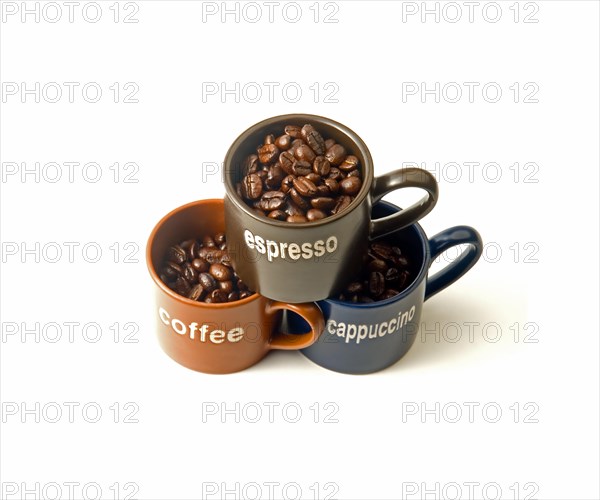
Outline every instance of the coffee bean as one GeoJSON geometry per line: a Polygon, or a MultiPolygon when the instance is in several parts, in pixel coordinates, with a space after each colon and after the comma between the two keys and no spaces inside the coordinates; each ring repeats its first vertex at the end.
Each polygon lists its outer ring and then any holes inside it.
{"type": "Polygon", "coordinates": [[[321,210],[328,211],[332,209],[336,205],[336,201],[332,198],[328,197],[315,197],[309,201],[313,208],[321,210]]]}
{"type": "Polygon", "coordinates": [[[328,178],[323,181],[326,186],[331,194],[335,194],[338,192],[339,188],[339,184],[336,180],[331,178],[328,178]]]}
{"type": "Polygon", "coordinates": [[[389,286],[396,283],[398,281],[399,277],[399,272],[397,268],[393,267],[388,269],[385,273],[385,277],[386,285],[389,286]]]}
{"type": "Polygon", "coordinates": [[[280,165],[281,164],[275,164],[269,168],[266,179],[264,180],[265,184],[268,189],[274,190],[278,189],[282,181],[286,174],[280,165]]]}
{"type": "MultiPolygon", "coordinates": [[[[238,300],[241,291],[245,291],[245,297],[253,294],[235,273],[232,267],[229,254],[226,249],[226,237],[224,232],[219,232],[213,236],[205,235],[200,241],[191,239],[169,248],[161,271],[160,278],[171,290],[180,295],[206,303],[217,303],[238,300]],[[186,260],[180,265],[168,259],[175,255],[178,259],[182,252],[177,247],[181,248],[185,254],[186,260]],[[198,251],[191,251],[195,247],[198,251]]],[[[276,197],[285,195],[277,191],[276,197]]],[[[288,216],[282,212],[284,221],[288,216]]]]}
{"type": "Polygon", "coordinates": [[[212,264],[210,267],[209,272],[213,277],[219,281],[227,281],[231,280],[232,276],[232,272],[228,267],[221,264],[212,264]]]}
{"type": "Polygon", "coordinates": [[[311,173],[312,172],[312,168],[311,164],[307,161],[299,160],[294,163],[292,169],[295,176],[305,176],[311,173]]]}
{"type": "Polygon", "coordinates": [[[202,296],[203,296],[204,292],[203,286],[200,284],[196,284],[191,290],[188,295],[188,299],[189,298],[196,301],[201,300],[202,296]]]}
{"type": "Polygon", "coordinates": [[[271,143],[272,144],[265,144],[258,149],[258,153],[259,161],[264,164],[268,164],[274,162],[279,155],[279,151],[276,145],[271,143]]]}
{"type": "Polygon", "coordinates": [[[393,261],[395,256],[393,251],[391,245],[384,243],[380,242],[376,242],[370,245],[370,251],[376,256],[387,261],[393,261]]]}
{"type": "Polygon", "coordinates": [[[191,261],[197,257],[200,246],[200,244],[196,241],[194,240],[188,247],[186,251],[187,255],[186,256],[187,260],[191,261]]]}
{"type": "Polygon", "coordinates": [[[210,298],[212,303],[220,303],[227,302],[227,298],[228,294],[224,291],[220,289],[214,289],[210,294],[210,298]]]}
{"type": "Polygon", "coordinates": [[[330,171],[328,178],[334,180],[339,181],[344,178],[344,174],[336,167],[332,167],[331,166],[330,171]]]}
{"type": "Polygon", "coordinates": [[[322,179],[319,175],[311,171],[311,172],[305,175],[304,177],[308,179],[316,185],[314,186],[318,186],[321,183],[322,179]]]}
{"type": "Polygon", "coordinates": [[[356,281],[351,283],[346,287],[346,291],[347,293],[352,295],[361,293],[363,290],[363,284],[360,282],[356,281]]]}
{"type": "Polygon", "coordinates": [[[169,279],[174,280],[183,273],[183,269],[177,264],[171,261],[168,261],[163,268],[163,272],[169,279]]]}
{"type": "Polygon", "coordinates": [[[225,250],[220,260],[220,263],[230,268],[232,268],[232,265],[229,253],[226,251],[226,247],[224,250],[225,250]]]}
{"type": "Polygon", "coordinates": [[[178,294],[183,296],[187,296],[191,290],[191,288],[190,284],[183,276],[179,276],[176,281],[175,286],[175,290],[178,294]]]}
{"type": "Polygon", "coordinates": [[[252,292],[251,292],[247,290],[243,290],[245,291],[240,291],[239,296],[239,300],[245,299],[246,298],[252,295],[252,292]]]}
{"type": "Polygon", "coordinates": [[[304,210],[303,210],[291,200],[288,200],[288,201],[285,208],[284,207],[284,212],[289,216],[293,216],[300,215],[304,216],[304,210]]]}
{"type": "Polygon", "coordinates": [[[362,269],[365,269],[346,288],[343,293],[338,296],[340,300],[351,300],[352,294],[359,293],[359,303],[368,303],[374,300],[384,300],[396,296],[409,286],[411,279],[411,272],[406,268],[398,268],[397,261],[401,256],[408,266],[409,260],[403,255],[400,246],[391,245],[386,241],[379,240],[369,245],[367,257],[368,259],[362,269]],[[363,287],[364,292],[356,292],[361,283],[363,287]]]}
{"type": "Polygon", "coordinates": [[[255,154],[251,154],[243,161],[242,171],[245,176],[251,173],[255,173],[258,169],[259,165],[258,164],[258,156],[255,154]]]}
{"type": "Polygon", "coordinates": [[[358,177],[348,177],[339,182],[340,189],[343,194],[354,196],[359,192],[362,185],[362,180],[358,177]]]}
{"type": "Polygon", "coordinates": [[[405,267],[408,265],[408,261],[406,257],[402,255],[398,256],[394,256],[394,261],[397,266],[401,267],[405,267]]]}
{"type": "Polygon", "coordinates": [[[169,260],[177,264],[182,264],[186,259],[186,253],[184,249],[178,245],[174,245],[169,250],[169,260]]]}
{"type": "Polygon", "coordinates": [[[301,138],[297,138],[292,141],[289,151],[293,154],[294,154],[296,149],[301,146],[306,145],[305,141],[301,138]]]}
{"type": "Polygon", "coordinates": [[[325,157],[332,165],[337,166],[342,163],[346,156],[346,151],[344,147],[340,144],[335,144],[329,148],[325,153],[325,157]]]}
{"type": "Polygon", "coordinates": [[[197,259],[192,260],[191,264],[194,268],[199,273],[208,271],[209,267],[209,265],[207,261],[203,259],[199,258],[195,258],[197,259]]]}
{"type": "Polygon", "coordinates": [[[311,222],[314,221],[322,219],[326,217],[326,213],[321,210],[317,209],[312,208],[314,209],[309,209],[306,214],[306,219],[311,222]]]}
{"type": "Polygon", "coordinates": [[[290,197],[296,206],[303,211],[305,211],[311,208],[311,206],[308,200],[304,198],[299,194],[295,188],[292,188],[288,193],[290,197]]]}
{"type": "Polygon", "coordinates": [[[262,169],[258,171],[257,170],[256,175],[258,175],[262,182],[265,182],[267,177],[268,177],[268,170],[266,170],[262,169]]]}
{"type": "Polygon", "coordinates": [[[285,134],[280,136],[275,140],[275,144],[279,150],[285,151],[288,150],[291,146],[292,139],[290,135],[285,134]]]}
{"type": "Polygon", "coordinates": [[[198,279],[199,283],[201,284],[206,292],[209,292],[213,290],[217,287],[217,283],[215,279],[211,274],[207,273],[200,273],[198,279]]]}
{"type": "Polygon", "coordinates": [[[296,160],[295,156],[290,151],[286,151],[281,153],[279,157],[279,162],[282,168],[288,175],[293,174],[293,167],[296,160]]]}
{"type": "Polygon", "coordinates": [[[280,209],[285,205],[286,201],[286,194],[280,191],[269,191],[263,194],[259,205],[261,209],[268,212],[280,209]]]}
{"type": "Polygon", "coordinates": [[[352,155],[348,155],[340,165],[339,163],[339,169],[344,172],[350,172],[356,169],[358,169],[359,161],[357,157],[352,155]]]}
{"type": "Polygon", "coordinates": [[[313,162],[313,171],[318,175],[323,177],[329,175],[330,170],[331,166],[330,162],[323,156],[317,156],[313,162]]]}
{"type": "Polygon", "coordinates": [[[224,256],[227,252],[220,249],[216,247],[208,248],[208,249],[205,255],[205,260],[211,265],[215,263],[221,263],[224,256]]]}
{"type": "Polygon", "coordinates": [[[225,244],[226,240],[226,236],[224,232],[221,232],[216,234],[215,233],[214,240],[217,245],[220,245],[225,244]]]}
{"type": "Polygon", "coordinates": [[[403,289],[410,281],[410,272],[407,270],[405,270],[400,273],[400,275],[398,279],[398,288],[403,289]]]}
{"type": "Polygon", "coordinates": [[[243,196],[247,199],[253,200],[259,198],[262,193],[262,179],[256,174],[252,174],[245,176],[242,182],[242,190],[243,196]]]}
{"type": "Polygon", "coordinates": [[[296,223],[308,222],[308,218],[303,215],[289,215],[286,220],[287,222],[296,223]]]}
{"type": "Polygon", "coordinates": [[[313,151],[318,155],[323,155],[325,151],[325,142],[323,138],[319,132],[310,124],[307,124],[302,127],[301,132],[304,139],[313,151]]]}
{"type": "Polygon", "coordinates": [[[219,281],[218,285],[220,289],[224,291],[228,294],[232,292],[234,289],[234,285],[232,281],[230,280],[226,280],[228,281],[219,281]]]}
{"type": "Polygon", "coordinates": [[[304,144],[295,149],[294,154],[295,158],[298,160],[306,161],[310,163],[314,160],[316,156],[315,153],[308,144],[304,144]]]}
{"type": "Polygon", "coordinates": [[[316,196],[319,197],[329,197],[331,193],[329,189],[326,184],[319,184],[321,185],[317,185],[317,192],[316,196]]]}
{"type": "Polygon", "coordinates": [[[302,136],[302,134],[301,127],[298,126],[288,125],[284,128],[285,135],[286,134],[295,139],[303,137],[302,136]]]}
{"type": "Polygon", "coordinates": [[[385,273],[388,271],[388,267],[385,261],[380,259],[375,259],[370,261],[367,267],[367,269],[371,272],[378,272],[385,273]]]}
{"type": "Polygon", "coordinates": [[[202,239],[202,243],[204,247],[211,248],[216,248],[216,243],[212,237],[207,235],[202,239]]]}
{"type": "Polygon", "coordinates": [[[351,203],[353,199],[349,196],[341,195],[343,196],[339,196],[336,200],[336,203],[333,209],[331,210],[332,214],[336,214],[346,210],[351,203]]]}
{"type": "Polygon", "coordinates": [[[311,181],[305,177],[299,177],[294,179],[293,183],[294,187],[299,194],[303,196],[308,196],[306,197],[314,196],[317,192],[315,184],[311,181]]]}
{"type": "Polygon", "coordinates": [[[287,218],[287,214],[282,210],[274,210],[268,214],[268,217],[272,219],[279,220],[284,220],[287,218]]]}
{"type": "Polygon", "coordinates": [[[376,297],[382,294],[385,290],[385,279],[382,273],[378,272],[371,272],[369,276],[369,291],[372,295],[376,297]]]}
{"type": "Polygon", "coordinates": [[[188,262],[184,264],[183,271],[183,277],[190,283],[195,283],[197,279],[197,274],[194,268],[191,264],[191,263],[188,262]]]}
{"type": "Polygon", "coordinates": [[[288,194],[289,190],[293,187],[293,181],[295,177],[294,175],[288,175],[282,180],[281,187],[281,191],[288,194]]]}
{"type": "Polygon", "coordinates": [[[357,158],[352,155],[347,155],[344,145],[335,142],[334,138],[326,138],[310,123],[301,127],[294,125],[287,125],[278,135],[274,133],[267,134],[257,149],[258,155],[248,155],[243,164],[243,177],[236,190],[251,208],[259,215],[276,220],[286,220],[293,215],[295,221],[305,218],[314,221],[340,213],[348,208],[362,187],[362,177],[357,158]],[[320,198],[316,203],[308,203],[313,198],[320,198]],[[309,215],[308,210],[316,210],[309,215]]]}

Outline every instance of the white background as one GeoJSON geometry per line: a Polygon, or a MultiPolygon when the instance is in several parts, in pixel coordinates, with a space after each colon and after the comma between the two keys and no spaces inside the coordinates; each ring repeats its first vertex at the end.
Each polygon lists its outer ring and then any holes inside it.
{"type": "MultiPolygon", "coordinates": [[[[4,2],[1,29],[1,153],[2,325],[1,384],[2,412],[0,468],[3,498],[93,498],[99,488],[103,498],[167,499],[232,498],[323,498],[354,499],[442,498],[599,499],[598,420],[598,88],[599,6],[594,1],[501,2],[498,8],[480,2],[469,21],[468,3],[438,4],[439,22],[418,3],[347,1],[300,4],[300,14],[284,2],[275,5],[270,23],[268,3],[238,4],[239,23],[233,13],[221,19],[221,2],[204,5],[204,12],[219,10],[204,20],[201,1],[138,1],[134,4],[100,2],[102,18],[93,24],[83,17],[81,1],[69,23],[67,4],[58,1],[63,17],[53,24],[57,11],[38,2],[39,23],[33,13],[21,19],[22,2],[4,2]],[[145,242],[154,224],[168,211],[191,200],[224,196],[220,173],[212,173],[236,135],[260,119],[288,112],[320,113],[349,125],[369,144],[379,175],[413,161],[433,172],[440,182],[440,203],[421,223],[429,236],[457,223],[476,226],[487,245],[483,259],[463,279],[425,304],[421,336],[403,360],[381,373],[365,376],[342,375],[317,367],[297,353],[275,352],[250,370],[227,376],[211,376],[183,369],[162,353],[156,341],[152,286],[144,260],[145,242]],[[92,81],[104,90],[97,103],[85,102],[80,89],[92,81]],[[207,81],[241,89],[238,94],[206,94],[207,81]],[[81,326],[94,322],[101,326],[100,341],[86,342],[81,326]],[[438,83],[442,94],[410,95],[405,91],[438,83]],[[211,404],[240,409],[241,415],[206,414],[211,404]],[[98,263],[87,263],[81,250],[87,243],[91,258],[98,245],[103,252],[98,263]],[[137,324],[136,343],[123,342],[127,322],[137,324]],[[140,169],[124,183],[126,162],[135,162],[140,169]],[[103,177],[91,183],[95,170],[80,165],[97,162],[103,177]],[[52,84],[57,81],[65,93],[55,104],[52,84]],[[34,89],[40,81],[40,103],[22,88],[34,89]],[[63,82],[77,82],[72,103],[63,82]],[[66,162],[80,162],[70,183],[66,162]],[[52,183],[57,171],[46,163],[60,163],[63,178],[52,183]],[[133,87],[137,84],[136,103],[123,102],[133,87]],[[262,98],[253,103],[255,83],[263,88],[262,98]],[[277,82],[271,101],[264,82],[277,82]],[[77,244],[71,263],[65,241],[77,244]],[[57,245],[64,251],[58,263],[51,263],[57,245]],[[271,423],[265,403],[277,404],[271,423]],[[257,406],[263,409],[262,419],[251,424],[257,406]],[[456,85],[463,89],[463,97],[454,103],[456,85]],[[65,403],[77,405],[71,421],[65,403]],[[70,342],[67,322],[77,322],[70,342]],[[474,82],[472,100],[463,82],[474,82]],[[114,323],[120,324],[120,338],[114,340],[114,323]],[[118,97],[109,87],[118,81],[118,97]],[[21,253],[21,242],[34,253],[21,253]],[[64,411],[54,424],[57,406],[64,411]]],[[[406,196],[395,192],[386,199],[402,205],[406,196]]],[[[95,6],[85,8],[88,19],[96,17],[95,6]]]]}

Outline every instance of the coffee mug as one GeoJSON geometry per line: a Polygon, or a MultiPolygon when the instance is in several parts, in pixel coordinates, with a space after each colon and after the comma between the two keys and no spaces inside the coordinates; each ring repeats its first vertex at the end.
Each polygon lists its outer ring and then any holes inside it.
{"type": "MultiPolygon", "coordinates": [[[[399,247],[412,265],[411,276],[415,277],[410,286],[397,295],[388,299],[371,303],[348,303],[331,298],[318,302],[326,321],[325,331],[317,342],[301,351],[308,358],[322,367],[343,373],[362,374],[379,371],[395,363],[407,353],[416,338],[424,302],[463,276],[480,258],[483,248],[483,243],[477,231],[469,226],[458,226],[447,229],[428,239],[420,225],[415,224],[389,235],[386,239],[399,247]],[[468,245],[457,259],[432,276],[428,276],[428,270],[433,260],[449,248],[462,244],[468,245]]],[[[401,211],[398,207],[386,202],[380,202],[373,209],[374,217],[384,217],[401,211]]],[[[296,315],[288,314],[288,328],[291,333],[303,332],[307,325],[296,315]]]]}
{"type": "Polygon", "coordinates": [[[370,152],[360,137],[347,127],[328,118],[304,114],[291,114],[274,117],[253,125],[238,137],[227,152],[224,163],[224,177],[226,190],[225,207],[226,233],[233,265],[240,278],[252,288],[267,297],[288,302],[306,302],[324,299],[338,292],[343,286],[348,271],[360,266],[367,249],[368,237],[378,237],[414,223],[432,210],[437,201],[438,190],[435,178],[427,171],[414,168],[401,169],[376,177],[370,152]],[[325,137],[332,138],[345,147],[348,153],[358,157],[363,178],[362,187],[351,204],[342,212],[314,222],[290,223],[260,216],[237,194],[236,185],[243,177],[242,165],[245,158],[254,153],[267,134],[281,134],[286,125],[302,126],[311,123],[325,137]],[[392,190],[415,186],[426,191],[426,195],[412,206],[377,220],[371,218],[371,206],[392,190]]]}
{"type": "Polygon", "coordinates": [[[159,277],[159,271],[166,253],[171,246],[188,239],[195,239],[225,231],[223,200],[214,199],[193,202],[175,209],[160,220],[152,231],[147,244],[146,255],[148,269],[155,285],[155,310],[159,342],[164,351],[180,364],[194,370],[209,373],[231,373],[250,367],[259,361],[272,349],[297,350],[311,345],[323,331],[324,321],[319,308],[314,304],[287,304],[269,299],[256,293],[244,299],[227,303],[204,303],[195,301],[179,295],[167,287],[159,277]],[[310,332],[299,336],[279,332],[284,308],[297,313],[310,325],[310,332]]]}

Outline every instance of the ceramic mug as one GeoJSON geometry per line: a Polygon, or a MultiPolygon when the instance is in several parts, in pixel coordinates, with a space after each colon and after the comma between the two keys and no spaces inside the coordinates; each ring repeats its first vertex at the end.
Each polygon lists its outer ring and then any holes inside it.
{"type": "MultiPolygon", "coordinates": [[[[371,303],[349,303],[331,298],[317,302],[325,317],[325,331],[317,342],[302,350],[303,354],[318,365],[334,371],[353,374],[361,374],[379,371],[395,363],[407,353],[416,338],[424,302],[463,276],[480,258],[483,248],[481,237],[475,229],[467,226],[450,227],[429,239],[418,223],[386,236],[387,241],[401,248],[409,262],[411,275],[415,277],[411,284],[399,294],[388,299],[371,303]],[[447,249],[462,244],[468,245],[457,259],[431,277],[427,275],[433,260],[447,249]]],[[[386,202],[380,202],[373,209],[373,216],[387,216],[399,212],[400,208],[386,202]]],[[[291,333],[303,332],[307,327],[304,321],[296,315],[288,315],[288,328],[291,333]]]]}
{"type": "Polygon", "coordinates": [[[400,169],[375,177],[373,161],[366,145],[357,134],[344,125],[324,117],[302,114],[292,114],[274,117],[253,125],[238,137],[227,152],[224,163],[226,235],[234,268],[242,280],[252,289],[267,297],[288,302],[309,302],[332,296],[343,287],[347,270],[360,266],[367,249],[368,237],[375,238],[413,224],[432,210],[438,199],[438,188],[434,177],[425,170],[413,168],[400,169]],[[267,134],[281,135],[286,125],[302,125],[311,123],[325,137],[334,139],[345,147],[348,153],[358,157],[363,181],[361,189],[347,209],[337,214],[314,222],[292,223],[267,218],[257,214],[236,192],[236,185],[243,177],[242,165],[245,158],[254,153],[267,134]],[[377,220],[371,218],[371,209],[373,204],[393,190],[414,186],[425,190],[425,196],[413,205],[377,220]]]}
{"type": "Polygon", "coordinates": [[[169,247],[187,239],[197,239],[225,231],[223,199],[197,201],[177,208],[162,218],[152,231],[147,244],[146,255],[148,269],[155,285],[155,312],[159,342],[164,351],[177,362],[194,370],[210,373],[232,373],[249,367],[260,361],[271,349],[297,350],[311,345],[322,332],[324,324],[321,312],[315,304],[288,304],[269,299],[256,293],[244,299],[227,303],[206,303],[194,301],[179,295],[169,288],[159,277],[160,268],[169,247]],[[310,326],[310,332],[299,336],[279,332],[283,309],[288,309],[302,316],[310,326]]]}

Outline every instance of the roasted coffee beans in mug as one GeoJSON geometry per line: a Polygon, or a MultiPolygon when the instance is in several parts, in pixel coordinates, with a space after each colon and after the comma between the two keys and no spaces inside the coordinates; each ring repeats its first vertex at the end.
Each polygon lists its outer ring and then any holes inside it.
{"type": "Polygon", "coordinates": [[[345,147],[331,139],[325,138],[310,123],[303,126],[286,125],[279,136],[268,134],[256,151],[245,159],[243,166],[243,178],[237,186],[237,191],[247,204],[252,207],[260,214],[272,219],[296,223],[317,221],[345,210],[351,203],[362,187],[362,177],[358,158],[348,153],[345,147]]]}
{"type": "Polygon", "coordinates": [[[367,259],[361,273],[350,282],[339,296],[339,300],[355,303],[371,303],[376,301],[388,299],[397,295],[409,286],[412,280],[410,262],[398,246],[379,240],[371,243],[370,242],[367,259]]]}
{"type": "Polygon", "coordinates": [[[218,233],[213,236],[206,236],[198,240],[190,239],[170,247],[164,260],[160,275],[161,280],[172,290],[178,294],[192,300],[207,303],[218,303],[233,302],[248,297],[253,294],[235,272],[231,265],[224,233],[218,233]]]}

